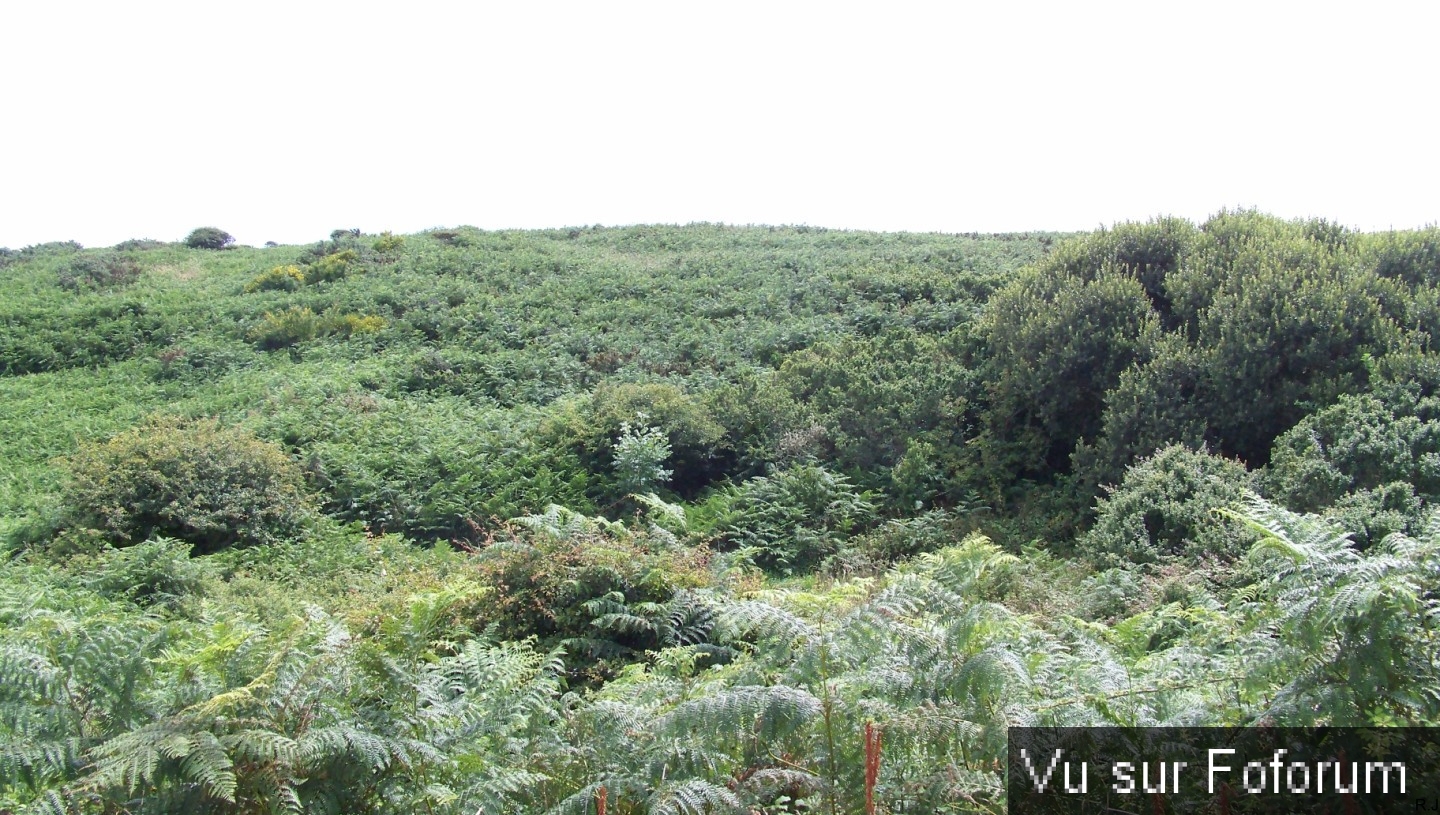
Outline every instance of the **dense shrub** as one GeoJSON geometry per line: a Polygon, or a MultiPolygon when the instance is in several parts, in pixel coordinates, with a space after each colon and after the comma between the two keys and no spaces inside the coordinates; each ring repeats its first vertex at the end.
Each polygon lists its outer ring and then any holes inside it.
{"type": "Polygon", "coordinates": [[[1209,453],[1174,444],[1129,467],[1120,485],[1098,500],[1098,518],[1093,528],[1076,542],[1081,553],[1103,568],[1133,565],[1156,565],[1177,561],[1194,565],[1208,559],[1232,560],[1242,555],[1254,538],[1215,511],[1237,507],[1245,501],[1249,477],[1242,465],[1209,453]]]}
{"type": "Polygon", "coordinates": [[[266,312],[263,316],[261,324],[249,332],[248,338],[263,350],[273,350],[312,340],[319,335],[320,318],[312,309],[296,306],[292,306],[280,312],[266,312]]]}
{"type": "Polygon", "coordinates": [[[305,282],[310,283],[328,282],[343,279],[359,261],[359,254],[351,249],[344,249],[321,256],[305,266],[305,282]]]}
{"type": "MultiPolygon", "coordinates": [[[[664,484],[673,473],[662,466],[670,455],[670,446],[665,433],[659,428],[644,426],[632,426],[628,421],[621,425],[621,433],[615,444],[615,474],[617,487],[627,493],[649,492],[664,484]]],[[[637,421],[643,423],[646,418],[643,414],[637,417],[637,421]]]]}
{"type": "Polygon", "coordinates": [[[1391,532],[1418,533],[1430,506],[1440,495],[1440,400],[1399,391],[1384,399],[1368,394],[1342,397],[1335,405],[1308,416],[1276,440],[1269,465],[1259,473],[1259,482],[1266,495],[1295,511],[1327,514],[1364,546],[1378,541],[1391,532]]]}
{"type": "Polygon", "coordinates": [[[158,249],[163,248],[169,245],[167,242],[146,238],[148,239],[131,239],[118,243],[113,248],[118,251],[140,251],[158,249]]]}
{"type": "Polygon", "coordinates": [[[708,633],[708,611],[700,603],[683,603],[685,591],[710,584],[709,549],[674,546],[615,524],[583,516],[552,506],[546,514],[519,519],[530,531],[494,544],[479,554],[480,582],[491,588],[479,624],[492,625],[499,636],[509,639],[537,636],[546,647],[565,643],[571,664],[585,679],[599,679],[645,650],[671,645],[653,623],[682,629],[689,623],[691,637],[701,638],[708,633]],[[663,608],[661,618],[646,626],[644,617],[663,608]],[[609,625],[621,616],[628,625],[609,625]]]}
{"type": "Polygon", "coordinates": [[[299,532],[310,505],[303,491],[300,470],[278,446],[261,440],[245,429],[224,427],[212,419],[189,421],[162,417],[122,433],[105,442],[86,445],[67,460],[68,477],[62,501],[74,525],[99,530],[118,546],[132,545],[161,534],[191,543],[202,553],[234,545],[249,545],[283,538],[299,532]]]}
{"type": "Polygon", "coordinates": [[[477,540],[504,520],[543,509],[551,503],[589,510],[585,497],[586,475],[570,454],[537,443],[532,427],[499,409],[478,407],[456,397],[388,399],[366,393],[351,392],[309,408],[280,415],[274,434],[309,452],[307,468],[314,485],[325,494],[325,511],[345,521],[360,521],[376,532],[397,531],[423,541],[477,540]]]}
{"type": "Polygon", "coordinates": [[[368,316],[327,311],[318,315],[309,308],[294,306],[280,312],[265,312],[261,323],[249,332],[248,338],[263,350],[274,350],[327,336],[347,337],[358,334],[376,333],[385,329],[386,321],[378,316],[368,316]]]}
{"type": "Polygon", "coordinates": [[[225,248],[233,244],[235,239],[228,233],[214,227],[200,227],[192,231],[184,240],[185,245],[191,248],[217,250],[225,248]]]}
{"type": "Polygon", "coordinates": [[[1269,465],[1262,472],[1259,480],[1267,495],[1296,512],[1315,512],[1333,504],[1352,491],[1378,488],[1396,482],[1406,482],[1426,497],[1440,497],[1440,400],[1430,398],[1392,406],[1371,395],[1343,396],[1335,405],[1310,415],[1276,440],[1269,465]]]}
{"type": "Polygon", "coordinates": [[[395,235],[388,231],[385,231],[372,242],[372,247],[375,252],[384,255],[391,255],[399,252],[405,246],[405,239],[403,236],[395,235]]]}
{"type": "Polygon", "coordinates": [[[83,581],[90,588],[104,595],[128,599],[145,606],[173,606],[188,596],[201,593],[210,572],[206,562],[190,558],[191,543],[163,537],[119,549],[108,549],[99,556],[83,581]]]}
{"type": "Polygon", "coordinates": [[[945,339],[906,330],[892,330],[880,336],[822,343],[786,357],[775,380],[800,404],[812,411],[825,432],[827,445],[810,453],[833,459],[838,469],[862,476],[865,486],[890,490],[907,503],[931,501],[946,490],[946,477],[956,464],[946,452],[960,441],[955,433],[968,405],[965,393],[972,388],[971,377],[945,339]]]}
{"type": "Polygon", "coordinates": [[[260,274],[245,285],[244,290],[247,293],[272,290],[293,291],[301,287],[306,281],[305,273],[297,265],[280,265],[260,274]]]}
{"type": "MultiPolygon", "coordinates": [[[[592,473],[616,472],[616,443],[624,437],[623,426],[644,414],[646,424],[663,430],[671,450],[665,465],[671,472],[668,486],[683,496],[691,497],[720,476],[726,465],[720,450],[725,431],[701,401],[680,388],[669,383],[623,384],[614,385],[607,382],[598,386],[588,400],[577,400],[563,406],[545,427],[544,431],[554,444],[576,452],[592,473]]],[[[607,502],[619,499],[629,490],[616,482],[609,485],[597,484],[596,499],[607,502]]]]}
{"type": "Polygon", "coordinates": [[[36,310],[0,320],[0,372],[10,375],[107,364],[132,357],[144,347],[168,345],[180,328],[174,314],[155,307],[142,298],[81,298],[61,310],[36,310]]]}

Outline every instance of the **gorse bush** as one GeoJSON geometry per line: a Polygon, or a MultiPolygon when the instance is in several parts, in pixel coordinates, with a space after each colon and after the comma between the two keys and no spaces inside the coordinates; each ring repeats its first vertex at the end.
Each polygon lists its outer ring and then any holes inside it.
{"type": "Polygon", "coordinates": [[[191,248],[216,250],[223,249],[234,243],[234,238],[228,233],[215,227],[200,227],[192,231],[184,240],[185,245],[191,248]]]}
{"type": "Polygon", "coordinates": [[[263,350],[274,350],[328,336],[348,337],[353,335],[378,333],[387,326],[383,317],[346,314],[330,311],[319,314],[308,308],[293,306],[281,312],[268,312],[264,315],[262,323],[249,332],[248,338],[263,350]]]}
{"type": "Polygon", "coordinates": [[[343,279],[359,261],[359,255],[355,250],[346,249],[324,255],[307,264],[305,268],[305,280],[309,283],[329,282],[343,279]]]}
{"type": "Polygon", "coordinates": [[[871,501],[872,495],[856,490],[847,478],[816,465],[800,465],[749,480],[719,492],[711,501],[715,529],[729,545],[756,548],[756,564],[769,570],[789,574],[811,571],[823,560],[836,552],[847,537],[864,529],[875,517],[876,507],[871,501]]]}
{"type": "Polygon", "coordinates": [[[371,245],[374,251],[383,255],[391,255],[400,251],[405,246],[405,239],[403,236],[395,235],[388,231],[383,231],[381,235],[374,240],[371,245]]]}
{"type": "Polygon", "coordinates": [[[1131,565],[1155,566],[1179,561],[1193,567],[1208,559],[1231,562],[1242,555],[1254,541],[1252,536],[1215,512],[1244,502],[1250,477],[1241,465],[1221,457],[1173,444],[1129,468],[1120,484],[1099,500],[1097,523],[1076,543],[1081,552],[1103,568],[1131,565]]]}
{"type": "Polygon", "coordinates": [[[197,552],[209,552],[233,545],[254,545],[300,533],[311,505],[303,489],[300,470],[281,449],[243,429],[224,427],[211,418],[191,421],[160,417],[103,442],[85,446],[66,461],[69,478],[64,487],[63,504],[70,524],[97,530],[118,547],[136,544],[155,536],[167,536],[193,544],[197,552]]]}
{"type": "Polygon", "coordinates": [[[272,290],[293,291],[301,287],[306,281],[305,273],[297,266],[292,264],[273,267],[259,275],[245,285],[244,290],[247,293],[272,290]]]}
{"type": "Polygon", "coordinates": [[[266,312],[260,325],[250,331],[247,337],[263,350],[273,350],[312,340],[320,335],[320,318],[312,309],[296,306],[292,306],[280,312],[266,312]]]}

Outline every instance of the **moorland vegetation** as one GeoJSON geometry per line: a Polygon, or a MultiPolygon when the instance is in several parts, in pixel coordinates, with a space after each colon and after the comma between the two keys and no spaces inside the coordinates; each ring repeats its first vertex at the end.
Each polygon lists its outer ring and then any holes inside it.
{"type": "Polygon", "coordinates": [[[812,813],[1001,811],[1007,725],[1433,725],[1440,721],[1436,579],[1440,564],[1440,372],[1440,229],[1372,234],[1234,210],[1197,224],[1171,217],[1083,234],[928,235],[705,225],[490,232],[464,227],[403,236],[341,228],[314,246],[247,248],[210,226],[175,244],[142,239],[99,250],[66,241],[0,253],[0,809],[53,813],[812,813]]]}

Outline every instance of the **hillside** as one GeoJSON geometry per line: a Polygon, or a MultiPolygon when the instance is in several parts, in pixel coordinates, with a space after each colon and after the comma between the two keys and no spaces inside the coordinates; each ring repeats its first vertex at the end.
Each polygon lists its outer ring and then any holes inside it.
{"type": "Polygon", "coordinates": [[[706,225],[487,232],[465,227],[404,236],[340,230],[313,246],[205,249],[145,240],[99,250],[58,243],[0,252],[0,539],[0,806],[51,812],[590,812],[602,794],[609,812],[857,812],[872,791],[885,811],[1000,811],[1008,724],[1435,724],[1440,715],[1432,576],[1440,565],[1440,365],[1430,342],[1440,324],[1440,230],[1375,234],[1237,211],[1196,224],[1169,218],[1081,235],[929,235],[706,225]]]}

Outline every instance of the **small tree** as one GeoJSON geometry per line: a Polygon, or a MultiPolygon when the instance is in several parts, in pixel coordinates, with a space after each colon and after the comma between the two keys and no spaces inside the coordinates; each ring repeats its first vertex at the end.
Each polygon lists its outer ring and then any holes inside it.
{"type": "Polygon", "coordinates": [[[621,435],[615,444],[615,475],[618,488],[627,493],[633,493],[651,490],[667,481],[673,473],[662,466],[672,452],[666,433],[659,428],[643,426],[647,416],[641,412],[637,417],[642,426],[637,427],[628,422],[622,422],[621,435]]]}
{"type": "Polygon", "coordinates": [[[192,231],[184,241],[187,246],[192,248],[218,250],[233,244],[235,239],[228,233],[216,227],[201,227],[192,231]]]}

